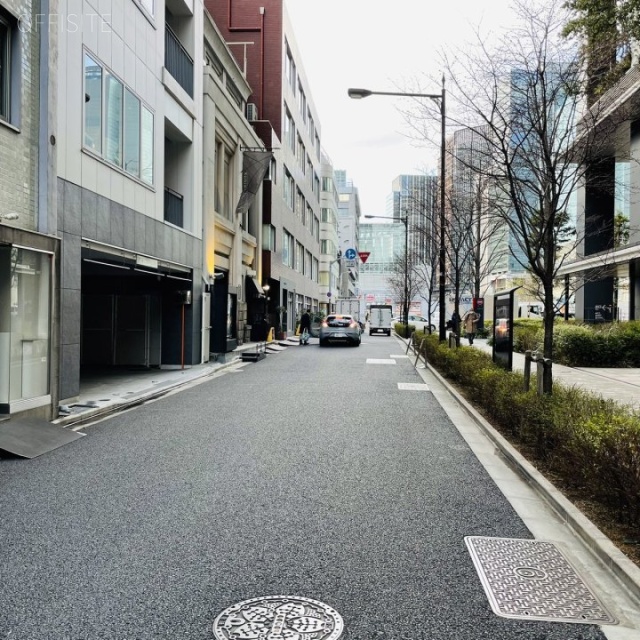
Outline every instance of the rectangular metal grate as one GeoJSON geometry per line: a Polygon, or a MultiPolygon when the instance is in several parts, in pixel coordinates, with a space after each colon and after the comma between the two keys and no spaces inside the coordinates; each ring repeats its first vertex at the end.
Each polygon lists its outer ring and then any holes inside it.
{"type": "Polygon", "coordinates": [[[465,541],[493,611],[503,617],[532,620],[596,624],[617,624],[617,620],[607,610],[554,543],[536,540],[467,536],[465,541]]]}

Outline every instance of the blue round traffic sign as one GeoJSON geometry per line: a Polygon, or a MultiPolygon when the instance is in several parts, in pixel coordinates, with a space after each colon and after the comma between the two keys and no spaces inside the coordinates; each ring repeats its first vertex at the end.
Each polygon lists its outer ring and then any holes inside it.
{"type": "Polygon", "coordinates": [[[346,259],[351,260],[355,259],[357,254],[355,249],[351,248],[349,248],[345,251],[345,255],[344,253],[346,259]]]}

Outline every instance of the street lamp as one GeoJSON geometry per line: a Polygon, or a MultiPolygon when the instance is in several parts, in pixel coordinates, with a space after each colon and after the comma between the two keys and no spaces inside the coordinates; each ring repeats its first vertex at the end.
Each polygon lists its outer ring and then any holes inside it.
{"type": "Polygon", "coordinates": [[[440,202],[439,222],[440,222],[439,245],[439,340],[443,342],[446,338],[445,319],[445,271],[446,267],[445,252],[445,138],[446,134],[445,125],[446,114],[445,101],[445,79],[443,74],[441,94],[435,94],[373,91],[360,88],[348,88],[348,96],[353,99],[362,99],[374,95],[409,97],[429,98],[439,104],[441,120],[441,132],[440,202]]]}
{"type": "MultiPolygon", "coordinates": [[[[402,313],[404,324],[408,326],[409,302],[409,287],[408,283],[409,277],[409,272],[408,255],[409,251],[408,238],[408,216],[398,218],[405,225],[405,254],[404,277],[403,313],[402,313]]],[[[398,219],[394,218],[390,218],[385,216],[366,215],[364,216],[367,220],[373,218],[390,220],[394,221],[398,219]]]]}

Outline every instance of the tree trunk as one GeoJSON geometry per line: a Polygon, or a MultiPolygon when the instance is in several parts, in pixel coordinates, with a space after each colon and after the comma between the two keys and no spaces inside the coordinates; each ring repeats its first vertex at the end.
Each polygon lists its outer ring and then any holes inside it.
{"type": "Polygon", "coordinates": [[[543,368],[543,393],[547,395],[552,395],[552,367],[553,345],[554,314],[553,311],[553,282],[548,283],[544,283],[544,296],[545,300],[543,321],[544,329],[543,356],[548,359],[549,365],[543,368]]]}

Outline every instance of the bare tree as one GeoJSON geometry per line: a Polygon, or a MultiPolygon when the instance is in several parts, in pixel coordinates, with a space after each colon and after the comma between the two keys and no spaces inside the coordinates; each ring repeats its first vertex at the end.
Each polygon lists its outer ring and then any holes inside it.
{"type": "Polygon", "coordinates": [[[401,252],[395,255],[393,261],[390,266],[390,274],[387,278],[388,285],[394,295],[394,299],[401,301],[402,317],[407,317],[410,303],[417,293],[419,280],[417,276],[419,263],[416,253],[410,250],[405,247],[401,252]]]}
{"type": "MultiPolygon", "coordinates": [[[[575,46],[560,35],[568,16],[560,0],[553,0],[542,8],[531,2],[515,4],[520,23],[504,34],[495,47],[478,32],[476,46],[441,56],[449,79],[449,105],[453,101],[456,113],[448,113],[449,124],[474,128],[483,139],[483,161],[470,166],[487,184],[492,196],[487,218],[508,230],[512,256],[540,285],[540,295],[546,311],[544,318],[544,357],[552,358],[554,287],[558,270],[566,259],[568,242],[576,243],[579,239],[567,231],[574,228],[570,197],[589,171],[590,184],[598,186],[598,165],[594,160],[601,155],[609,134],[616,126],[612,119],[603,122],[594,110],[584,111],[580,96],[584,95],[585,79],[575,46]]],[[[590,233],[605,232],[610,220],[603,217],[600,227],[591,224],[590,233]]],[[[552,376],[549,368],[545,373],[543,389],[550,394],[552,387],[552,376]]],[[[433,112],[423,116],[432,119],[433,112]]],[[[604,179],[600,186],[607,189],[604,179]]]]}

